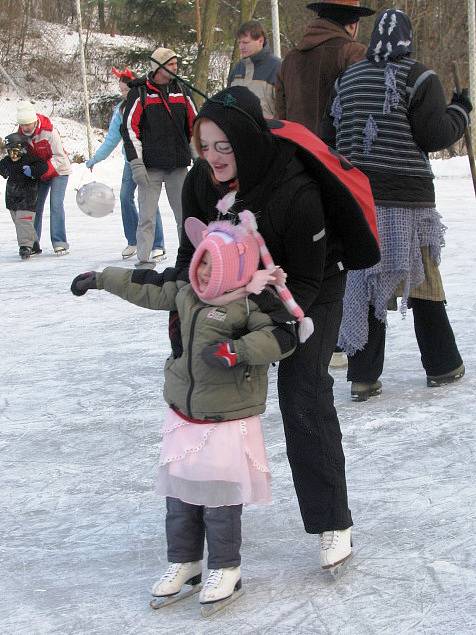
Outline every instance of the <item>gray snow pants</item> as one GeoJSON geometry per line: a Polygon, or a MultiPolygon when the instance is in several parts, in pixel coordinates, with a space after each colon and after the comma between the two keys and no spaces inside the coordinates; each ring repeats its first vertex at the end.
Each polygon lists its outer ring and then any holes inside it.
{"type": "Polygon", "coordinates": [[[18,244],[19,247],[24,246],[32,247],[34,242],[38,240],[37,235],[34,228],[35,212],[18,210],[19,211],[10,211],[10,213],[15,226],[18,244]]]}
{"type": "Polygon", "coordinates": [[[208,553],[208,569],[215,569],[240,566],[241,558],[240,554],[241,542],[241,521],[242,505],[225,506],[213,508],[189,504],[175,498],[166,497],[166,531],[169,562],[191,562],[202,560],[203,556],[205,534],[207,539],[208,553]]]}
{"type": "Polygon", "coordinates": [[[149,186],[145,187],[138,185],[138,194],[139,216],[136,236],[137,240],[137,256],[139,261],[148,263],[154,240],[158,204],[163,183],[164,183],[168,199],[174,214],[179,238],[180,239],[182,220],[182,209],[181,198],[183,183],[187,174],[187,168],[178,168],[171,170],[162,170],[148,169],[149,186]]]}

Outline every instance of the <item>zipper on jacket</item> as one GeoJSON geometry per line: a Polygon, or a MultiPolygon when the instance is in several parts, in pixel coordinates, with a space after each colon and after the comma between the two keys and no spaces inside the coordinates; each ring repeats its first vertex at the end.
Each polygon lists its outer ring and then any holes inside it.
{"type": "Polygon", "coordinates": [[[189,373],[190,379],[190,386],[187,395],[186,401],[187,415],[192,418],[191,403],[192,394],[194,387],[194,379],[192,371],[192,356],[193,340],[196,323],[199,313],[203,307],[198,307],[195,311],[192,318],[190,332],[189,336],[188,351],[188,357],[187,368],[189,373]]]}

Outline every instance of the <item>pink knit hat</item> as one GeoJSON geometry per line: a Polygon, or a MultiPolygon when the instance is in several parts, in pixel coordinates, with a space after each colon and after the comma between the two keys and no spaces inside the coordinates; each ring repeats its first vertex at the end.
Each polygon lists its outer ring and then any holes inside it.
{"type": "Polygon", "coordinates": [[[258,242],[252,233],[242,225],[234,225],[227,221],[218,221],[210,224],[203,231],[203,225],[198,219],[190,218],[185,221],[185,230],[192,243],[197,247],[190,263],[189,274],[191,284],[196,294],[204,301],[216,298],[227,292],[246,286],[251,280],[259,265],[260,253],[258,242]],[[198,282],[197,269],[206,250],[211,254],[211,272],[210,279],[205,290],[200,292],[198,282]]]}
{"type": "MultiPolygon", "coordinates": [[[[239,214],[240,224],[234,225],[228,221],[217,221],[207,226],[198,219],[191,217],[186,219],[184,225],[187,236],[196,249],[190,263],[189,276],[192,287],[200,299],[204,301],[211,300],[236,289],[247,287],[247,293],[260,293],[263,287],[255,279],[261,277],[258,269],[260,258],[267,270],[272,272],[277,270],[264,240],[258,231],[255,216],[247,209],[239,214]],[[200,292],[197,274],[197,269],[206,250],[211,254],[211,275],[205,291],[200,292]],[[252,290],[255,282],[260,290],[252,290]]],[[[312,319],[305,316],[301,308],[294,299],[290,291],[284,283],[274,285],[277,292],[290,314],[294,316],[299,324],[298,334],[300,342],[304,343],[312,334],[314,330],[312,319]]],[[[236,192],[230,192],[216,204],[219,213],[226,214],[235,202],[236,192]]]]}

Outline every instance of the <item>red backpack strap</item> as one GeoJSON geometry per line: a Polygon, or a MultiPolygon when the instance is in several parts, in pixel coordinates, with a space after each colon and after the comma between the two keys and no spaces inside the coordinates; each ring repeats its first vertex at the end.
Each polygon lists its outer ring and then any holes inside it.
{"type": "Polygon", "coordinates": [[[268,126],[273,135],[294,143],[299,147],[298,155],[312,176],[314,176],[321,187],[321,194],[325,210],[326,219],[338,239],[342,241],[344,254],[343,263],[346,269],[363,269],[375,265],[380,259],[375,205],[368,178],[335,150],[331,148],[304,126],[298,123],[286,121],[270,120],[268,126]]]}

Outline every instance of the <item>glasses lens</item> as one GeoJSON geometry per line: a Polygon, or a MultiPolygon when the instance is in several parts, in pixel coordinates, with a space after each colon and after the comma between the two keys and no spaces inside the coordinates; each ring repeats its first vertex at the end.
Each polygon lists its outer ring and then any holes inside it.
{"type": "Polygon", "coordinates": [[[228,142],[222,141],[224,142],[216,142],[215,147],[216,151],[220,153],[221,154],[229,154],[233,153],[233,149],[230,143],[228,142]]]}

